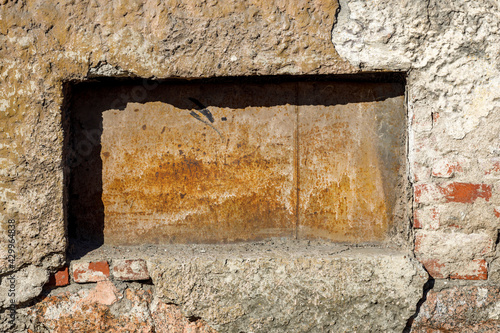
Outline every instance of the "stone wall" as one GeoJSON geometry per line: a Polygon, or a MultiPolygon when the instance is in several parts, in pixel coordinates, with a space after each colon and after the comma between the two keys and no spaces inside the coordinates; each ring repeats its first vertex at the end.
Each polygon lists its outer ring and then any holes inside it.
{"type": "MultiPolygon", "coordinates": [[[[492,0],[468,1],[462,0],[426,1],[386,0],[222,1],[104,1],[0,0],[0,197],[2,220],[0,258],[1,331],[62,331],[90,329],[140,330],[136,323],[147,326],[144,331],[194,330],[245,331],[370,331],[370,327],[386,332],[472,331],[493,332],[500,330],[498,286],[500,282],[500,263],[497,246],[500,211],[500,112],[500,2],[492,0]],[[407,86],[408,171],[413,212],[400,230],[400,240],[362,254],[351,246],[317,244],[310,253],[297,251],[268,257],[250,250],[202,259],[209,249],[193,247],[167,261],[152,254],[146,259],[151,281],[127,282],[104,275],[104,280],[81,285],[75,282],[74,265],[79,262],[67,260],[66,222],[64,152],[63,112],[68,83],[86,81],[96,78],[183,79],[231,76],[353,74],[388,71],[405,73],[407,86]],[[62,288],[49,289],[49,277],[67,264],[72,283],[62,288]],[[17,319],[9,322],[11,299],[17,306],[17,319]],[[212,295],[212,302],[199,303],[199,295],[212,295]],[[60,310],[70,303],[82,305],[64,313],[60,310]],[[243,297],[218,291],[229,287],[243,297]],[[348,317],[332,310],[345,307],[348,317]],[[64,317],[59,327],[53,321],[64,317]],[[14,287],[15,298],[8,295],[14,287]]],[[[136,258],[125,253],[102,252],[85,258],[85,263],[136,258]]],[[[277,248],[295,248],[284,243],[277,248]]]]}

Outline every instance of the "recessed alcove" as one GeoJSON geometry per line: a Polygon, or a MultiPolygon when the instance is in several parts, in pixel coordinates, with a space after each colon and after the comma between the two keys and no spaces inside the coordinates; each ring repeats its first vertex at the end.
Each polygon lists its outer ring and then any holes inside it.
{"type": "Polygon", "coordinates": [[[338,242],[382,242],[396,223],[404,223],[406,155],[406,116],[403,79],[395,74],[374,75],[329,77],[233,78],[219,79],[149,81],[141,80],[105,80],[71,84],[67,107],[64,113],[65,131],[65,156],[68,234],[71,239],[111,245],[169,244],[174,243],[227,243],[258,240],[276,237],[307,239],[326,239],[338,242]]]}

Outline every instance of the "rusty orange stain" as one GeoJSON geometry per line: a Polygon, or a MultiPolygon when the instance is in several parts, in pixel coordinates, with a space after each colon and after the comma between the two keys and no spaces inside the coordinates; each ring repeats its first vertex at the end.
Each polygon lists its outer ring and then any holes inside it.
{"type": "MultiPolygon", "coordinates": [[[[105,212],[104,239],[109,244],[122,244],[176,242],[234,242],[280,236],[291,237],[295,228],[295,202],[293,157],[294,131],[294,107],[286,105],[272,105],[268,107],[252,107],[262,95],[262,87],[248,88],[245,92],[254,99],[237,108],[224,106],[232,101],[223,101],[221,106],[214,106],[195,91],[199,87],[183,89],[181,96],[173,89],[167,103],[154,102],[141,104],[134,103],[119,113],[104,111],[103,118],[102,155],[109,154],[103,164],[103,200],[105,212]],[[202,100],[210,106],[205,110],[189,100],[202,100]],[[146,127],[148,131],[138,130],[139,126],[146,127]],[[183,103],[192,108],[177,107],[183,103]]],[[[281,88],[284,94],[288,89],[281,88]]]]}
{"type": "MultiPolygon", "coordinates": [[[[326,238],[338,241],[366,241],[383,239],[393,221],[393,216],[402,190],[396,190],[404,176],[406,115],[401,84],[330,82],[290,82],[270,84],[228,83],[206,84],[163,84],[145,102],[128,101],[122,110],[100,107],[102,114],[102,132],[99,162],[90,165],[102,165],[103,242],[117,245],[174,242],[234,242],[276,237],[326,238]]],[[[126,95],[134,86],[129,86],[107,93],[111,96],[126,95]]],[[[87,106],[80,106],[83,120],[87,116],[87,106]]]]}
{"type": "Polygon", "coordinates": [[[399,175],[403,173],[405,140],[404,129],[401,125],[405,123],[404,96],[391,97],[380,101],[377,95],[396,88],[388,84],[362,86],[351,84],[333,86],[329,83],[312,83],[301,90],[304,101],[300,101],[299,114],[299,157],[300,161],[299,230],[299,237],[331,239],[337,241],[370,241],[383,240],[391,223],[396,200],[394,196],[401,193],[397,191],[399,175]],[[351,94],[353,103],[342,103],[345,94],[351,94]],[[370,89],[374,95],[371,102],[361,94],[370,94],[370,89]]]}

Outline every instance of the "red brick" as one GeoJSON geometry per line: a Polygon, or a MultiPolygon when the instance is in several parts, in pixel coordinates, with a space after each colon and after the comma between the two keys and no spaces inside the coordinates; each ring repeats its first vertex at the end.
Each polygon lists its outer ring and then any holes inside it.
{"type": "Polygon", "coordinates": [[[91,290],[87,296],[80,301],[81,303],[88,304],[97,303],[105,305],[111,305],[118,301],[121,296],[117,288],[111,281],[107,280],[108,281],[101,281],[97,282],[96,286],[91,290]]]}
{"type": "Polygon", "coordinates": [[[440,187],[440,191],[448,202],[472,203],[479,198],[484,198],[487,202],[491,198],[492,192],[491,185],[483,184],[459,183],[452,183],[444,187],[440,187]]]}
{"type": "Polygon", "coordinates": [[[145,261],[141,259],[134,259],[130,260],[114,259],[113,262],[113,277],[116,279],[128,281],[144,280],[148,280],[150,277],[148,271],[147,266],[145,261]]]}
{"type": "Polygon", "coordinates": [[[97,262],[76,262],[72,264],[72,275],[75,282],[79,283],[96,282],[108,280],[110,272],[109,269],[109,265],[107,261],[101,261],[97,262]]]}
{"type": "Polygon", "coordinates": [[[432,277],[437,278],[445,278],[475,280],[483,280],[487,278],[487,264],[483,257],[494,250],[494,242],[490,235],[485,233],[472,233],[433,231],[423,230],[416,230],[414,251],[417,258],[424,266],[432,277]]]}
{"type": "Polygon", "coordinates": [[[414,190],[414,198],[416,203],[434,203],[443,200],[447,202],[472,203],[479,198],[483,198],[488,202],[492,194],[492,189],[491,185],[485,184],[478,184],[454,182],[446,185],[438,185],[426,183],[415,185],[414,190]]]}
{"type": "Polygon", "coordinates": [[[50,276],[48,284],[48,286],[53,287],[59,287],[69,285],[69,269],[66,265],[65,267],[61,268],[56,272],[50,276]]]}
{"type": "Polygon", "coordinates": [[[448,276],[449,275],[443,273],[443,269],[445,268],[445,264],[440,262],[438,259],[421,259],[418,261],[420,261],[431,277],[439,279],[447,278],[448,276]]]}

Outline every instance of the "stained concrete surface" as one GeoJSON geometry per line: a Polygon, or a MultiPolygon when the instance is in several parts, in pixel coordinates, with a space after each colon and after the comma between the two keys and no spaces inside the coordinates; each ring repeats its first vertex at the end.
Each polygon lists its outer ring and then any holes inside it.
{"type": "Polygon", "coordinates": [[[157,83],[155,88],[141,96],[142,86],[90,84],[74,87],[70,110],[69,151],[88,150],[78,161],[68,156],[70,169],[69,198],[69,234],[115,244],[214,242],[230,242],[263,239],[277,236],[311,238],[319,237],[340,241],[380,241],[385,239],[391,226],[401,222],[394,218],[404,206],[405,188],[405,127],[404,88],[398,83],[276,81],[247,83],[235,81],[227,83],[157,83]]]}

